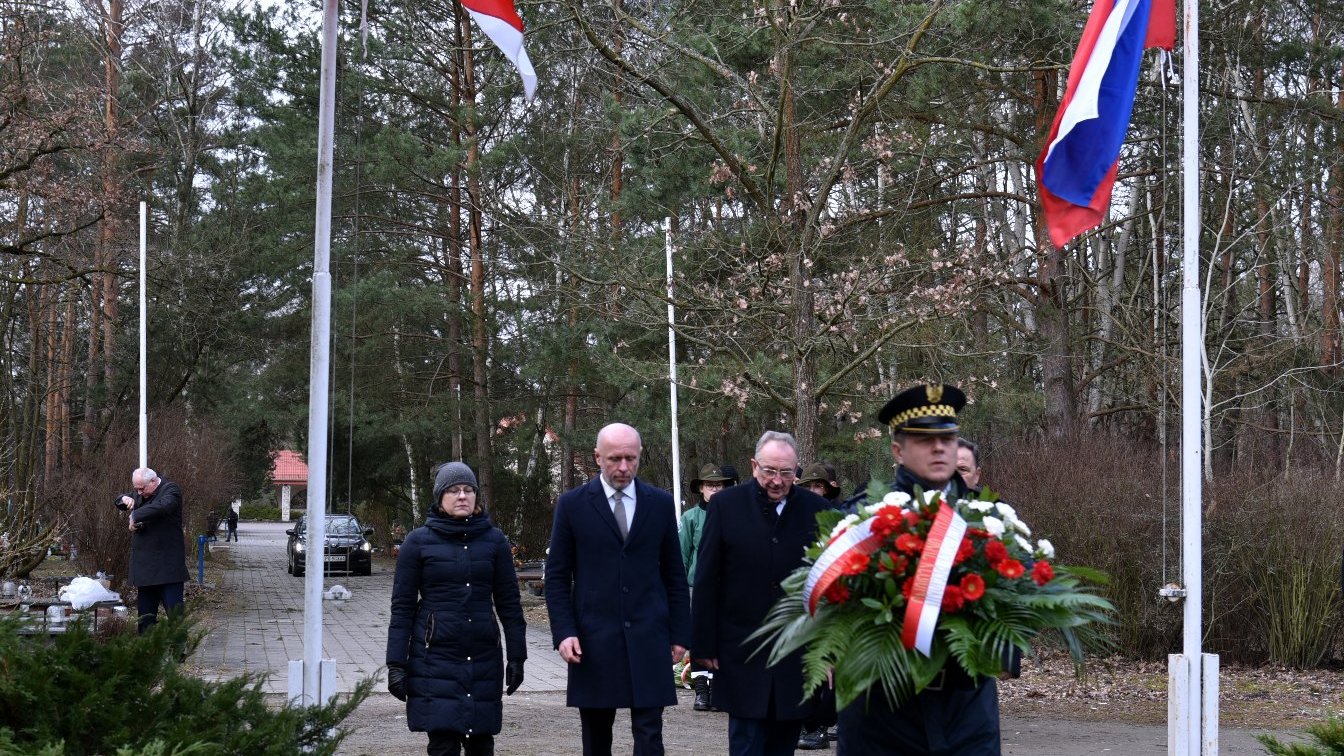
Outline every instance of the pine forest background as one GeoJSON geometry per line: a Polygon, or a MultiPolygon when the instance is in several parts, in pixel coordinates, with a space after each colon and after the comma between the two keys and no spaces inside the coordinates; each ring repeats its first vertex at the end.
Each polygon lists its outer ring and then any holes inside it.
{"type": "MultiPolygon", "coordinates": [[[[1147,54],[1110,216],[1102,229],[1058,250],[1045,237],[1032,170],[1090,5],[1080,0],[520,1],[539,81],[537,100],[525,107],[516,73],[452,0],[370,0],[364,32],[356,0],[343,0],[333,213],[332,508],[356,510],[385,532],[423,520],[434,465],[462,457],[479,472],[485,502],[525,559],[542,556],[555,493],[588,479],[595,430],[620,419],[644,432],[644,479],[671,488],[664,219],[674,240],[683,484],[704,461],[729,461],[745,474],[755,438],[767,428],[795,431],[804,459],[835,461],[849,490],[891,465],[876,409],[895,392],[922,379],[957,383],[971,396],[963,431],[983,444],[988,480],[1069,553],[1111,570],[1127,618],[1119,628],[1123,648],[1156,655],[1176,634],[1152,595],[1179,571],[1180,63],[1147,54]]],[[[7,498],[0,573],[28,570],[57,533],[113,560],[126,539],[108,505],[136,463],[138,202],[149,202],[149,462],[185,488],[194,517],[234,499],[273,503],[269,451],[306,448],[320,4],[192,0],[5,0],[0,3],[0,398],[0,483],[7,498]]],[[[1344,446],[1340,261],[1344,240],[1344,4],[1320,0],[1273,3],[1209,0],[1202,8],[1201,261],[1203,378],[1210,643],[1274,659],[1274,609],[1256,575],[1274,543],[1305,560],[1327,615],[1337,611],[1344,446]]],[[[1312,664],[1333,652],[1331,630],[1302,659],[1312,664]]]]}

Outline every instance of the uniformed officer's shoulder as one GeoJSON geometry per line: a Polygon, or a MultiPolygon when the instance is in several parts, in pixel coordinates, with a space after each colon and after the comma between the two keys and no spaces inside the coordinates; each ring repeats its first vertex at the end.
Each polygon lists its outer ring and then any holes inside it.
{"type": "Polygon", "coordinates": [[[857,513],[860,509],[868,504],[868,497],[866,489],[857,492],[849,497],[838,502],[835,506],[836,509],[847,514],[857,513]]]}

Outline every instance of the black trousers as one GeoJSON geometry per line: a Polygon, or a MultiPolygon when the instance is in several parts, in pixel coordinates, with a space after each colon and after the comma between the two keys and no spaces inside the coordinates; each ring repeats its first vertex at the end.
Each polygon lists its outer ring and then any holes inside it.
{"type": "Polygon", "coordinates": [[[494,750],[494,740],[493,735],[486,734],[476,735],[465,735],[454,731],[430,731],[427,752],[428,756],[462,756],[465,748],[465,756],[493,756],[494,750]]]}
{"type": "MultiPolygon", "coordinates": [[[[612,708],[579,708],[584,756],[612,756],[612,731],[616,710],[612,708]]],[[[663,756],[664,748],[662,737],[662,707],[630,708],[634,756],[663,756]]]]}
{"type": "Polygon", "coordinates": [[[159,585],[137,586],[137,593],[138,633],[143,634],[156,623],[158,608],[161,604],[166,612],[181,611],[184,603],[184,584],[179,582],[159,585]]]}

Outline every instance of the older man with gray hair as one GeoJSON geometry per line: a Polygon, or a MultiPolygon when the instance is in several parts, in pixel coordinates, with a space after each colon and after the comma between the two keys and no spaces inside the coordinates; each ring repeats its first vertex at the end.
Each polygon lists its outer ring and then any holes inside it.
{"type": "Polygon", "coordinates": [[[160,478],[154,470],[146,467],[137,469],[131,474],[134,493],[121,494],[115,501],[116,508],[129,512],[128,524],[131,534],[130,584],[137,588],[138,631],[142,634],[156,622],[158,607],[162,605],[166,613],[180,611],[184,603],[184,584],[189,577],[185,562],[182,491],[177,484],[160,478]]]}
{"type": "Polygon", "coordinates": [[[759,438],[751,464],[753,479],[718,493],[709,505],[699,552],[692,599],[692,656],[707,668],[717,670],[712,695],[713,706],[729,712],[729,751],[732,756],[772,756],[794,754],[803,720],[812,713],[812,703],[803,701],[801,651],[767,668],[767,652],[756,653],[757,645],[746,640],[761,625],[773,604],[782,596],[781,581],[802,563],[805,548],[816,539],[816,514],[829,506],[824,498],[795,485],[799,452],[793,435],[769,430],[759,438]]]}

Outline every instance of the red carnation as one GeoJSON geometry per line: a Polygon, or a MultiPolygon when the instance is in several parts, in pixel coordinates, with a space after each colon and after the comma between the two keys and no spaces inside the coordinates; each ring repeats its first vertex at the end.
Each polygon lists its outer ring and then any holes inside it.
{"type": "Polygon", "coordinates": [[[954,612],[961,608],[965,602],[961,589],[956,586],[950,585],[945,587],[941,607],[942,611],[947,612],[954,612]]]}
{"type": "Polygon", "coordinates": [[[1005,559],[993,565],[994,567],[1004,578],[1013,579],[1021,577],[1025,572],[1025,568],[1018,560],[1012,559],[1005,559]]]}
{"type": "Polygon", "coordinates": [[[990,537],[990,534],[986,530],[979,528],[968,528],[967,533],[970,536],[974,538],[985,539],[990,537]]]}
{"type": "Polygon", "coordinates": [[[896,549],[909,554],[917,554],[921,552],[924,546],[924,540],[908,532],[897,537],[895,544],[896,549]]]}
{"type": "Polygon", "coordinates": [[[847,575],[856,575],[862,573],[867,570],[870,560],[870,556],[856,551],[849,551],[841,558],[842,570],[842,574],[847,575]]]}
{"type": "Polygon", "coordinates": [[[845,603],[850,597],[850,590],[838,580],[830,585],[823,594],[823,598],[830,604],[837,605],[845,603]]]}
{"type": "Polygon", "coordinates": [[[920,516],[916,511],[905,510],[903,513],[904,520],[907,525],[912,528],[916,527],[920,522],[920,516]]]}
{"type": "Polygon", "coordinates": [[[1032,578],[1035,583],[1042,586],[1054,578],[1054,571],[1052,566],[1046,561],[1037,561],[1032,570],[1032,578]]]}
{"type": "Polygon", "coordinates": [[[968,601],[975,601],[979,599],[984,595],[985,589],[985,584],[984,580],[980,575],[972,573],[964,576],[961,581],[960,588],[963,597],[968,601]]]}
{"type": "Polygon", "coordinates": [[[913,593],[914,581],[914,576],[909,576],[904,582],[902,588],[902,592],[905,598],[909,599],[913,593]]]}
{"type": "Polygon", "coordinates": [[[1009,553],[1004,543],[997,540],[990,540],[985,547],[985,553],[986,557],[992,565],[996,565],[1000,562],[1009,559],[1009,553]]]}
{"type": "Polygon", "coordinates": [[[969,539],[963,539],[958,547],[954,560],[954,565],[959,565],[974,554],[974,543],[969,539]]]}

